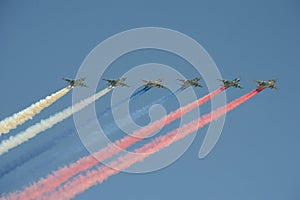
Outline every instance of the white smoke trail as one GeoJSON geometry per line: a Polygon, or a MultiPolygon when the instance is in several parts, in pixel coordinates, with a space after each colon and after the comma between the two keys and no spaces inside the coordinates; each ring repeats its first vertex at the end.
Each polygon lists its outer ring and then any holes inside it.
{"type": "Polygon", "coordinates": [[[71,106],[56,114],[46,119],[42,120],[38,123],[28,128],[24,131],[14,136],[9,137],[8,139],[1,142],[0,145],[0,155],[1,155],[13,148],[25,142],[34,137],[40,133],[52,127],[56,124],[62,121],[72,115],[72,114],[77,112],[84,108],[104,95],[110,91],[113,88],[109,87],[81,101],[73,106],[71,106]]]}
{"type": "Polygon", "coordinates": [[[38,114],[44,109],[52,104],[60,98],[69,92],[71,88],[67,87],[62,89],[55,93],[35,103],[23,110],[1,121],[0,122],[0,137],[2,133],[3,134],[8,133],[11,129],[15,129],[17,126],[22,124],[31,119],[36,115],[38,114]]]}

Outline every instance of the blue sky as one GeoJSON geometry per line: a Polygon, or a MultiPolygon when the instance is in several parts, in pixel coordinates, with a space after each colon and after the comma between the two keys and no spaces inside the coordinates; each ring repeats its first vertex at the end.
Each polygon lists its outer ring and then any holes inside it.
{"type": "MultiPolygon", "coordinates": [[[[228,115],[221,137],[213,151],[203,160],[198,160],[198,152],[206,129],[199,130],[195,140],[187,152],[178,160],[167,168],[147,174],[135,174],[121,173],[79,195],[75,199],[88,199],[93,198],[118,199],[122,197],[137,199],[197,199],[299,199],[300,162],[299,155],[299,134],[297,128],[299,105],[299,53],[300,37],[299,15],[300,4],[297,0],[277,1],[248,1],[243,3],[239,1],[191,1],[187,2],[173,1],[153,1],[149,2],[131,1],[126,2],[74,1],[52,1],[32,0],[24,2],[3,0],[0,4],[0,72],[1,107],[0,120],[64,86],[61,77],[75,77],[78,69],[86,56],[97,44],[114,34],[137,27],[156,26],[177,30],[193,38],[205,48],[214,60],[224,78],[241,77],[244,90],[227,90],[227,96],[229,101],[254,88],[253,79],[262,79],[279,78],[279,92],[266,90],[228,115]]],[[[44,149],[43,153],[0,177],[0,193],[10,192],[21,188],[29,183],[47,175],[52,170],[76,160],[87,153],[83,150],[76,153],[72,152],[73,147],[79,149],[81,144],[76,134],[69,135],[69,129],[74,128],[74,119],[70,118],[23,145],[0,157],[0,167],[2,171],[32,149],[44,149]],[[55,143],[51,149],[46,149],[41,145],[61,134],[68,135],[62,140],[55,143]]],[[[191,79],[194,75],[189,65],[176,57],[157,51],[143,51],[117,60],[105,74],[109,77],[115,78],[119,66],[126,64],[127,68],[140,64],[151,62],[168,64],[177,69],[181,69],[191,79]]],[[[72,104],[72,95],[70,93],[35,118],[11,132],[14,134],[72,104]]],[[[153,90],[140,97],[135,106],[164,95],[158,90],[153,90]]],[[[95,103],[98,111],[110,104],[110,94],[95,103]]],[[[172,100],[167,106],[168,111],[174,110],[178,104],[172,100]]],[[[208,91],[196,89],[200,97],[208,91]]],[[[176,127],[175,123],[166,128],[166,132],[176,127]]],[[[144,117],[139,123],[146,123],[148,119],[144,117]]],[[[209,111],[209,104],[204,107],[204,111],[209,111]]],[[[99,88],[103,88],[105,83],[100,83],[99,88]]]]}

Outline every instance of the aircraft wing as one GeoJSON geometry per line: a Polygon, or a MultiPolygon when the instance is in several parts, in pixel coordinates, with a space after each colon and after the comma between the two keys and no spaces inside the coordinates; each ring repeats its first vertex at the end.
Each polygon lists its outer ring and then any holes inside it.
{"type": "Polygon", "coordinates": [[[102,80],[109,82],[107,83],[112,83],[114,81],[109,79],[104,79],[102,80]]]}
{"type": "Polygon", "coordinates": [[[158,79],[153,82],[157,83],[161,83],[162,81],[162,79],[158,79]]]}
{"type": "Polygon", "coordinates": [[[86,84],[82,83],[78,84],[83,87],[89,88],[88,87],[86,84]]]}
{"type": "Polygon", "coordinates": [[[265,81],[258,80],[255,80],[253,81],[259,84],[261,84],[265,81]]]}
{"type": "Polygon", "coordinates": [[[198,77],[194,78],[191,80],[196,82],[200,80],[200,78],[198,77]]]}
{"type": "Polygon", "coordinates": [[[228,80],[216,79],[222,82],[224,84],[228,83],[228,80]]]}
{"type": "Polygon", "coordinates": [[[122,86],[125,87],[129,87],[129,85],[125,83],[122,82],[118,84],[122,86]]]}
{"type": "Polygon", "coordinates": [[[274,85],[272,88],[272,89],[279,90],[279,88],[274,85]]]}
{"type": "Polygon", "coordinates": [[[166,88],[164,85],[160,84],[156,84],[156,87],[161,88],[167,89],[166,88]]]}
{"type": "Polygon", "coordinates": [[[198,87],[203,88],[201,87],[203,86],[198,83],[197,83],[192,84],[196,87],[198,87]]]}
{"type": "Polygon", "coordinates": [[[67,81],[69,82],[72,81],[71,79],[63,78],[61,79],[67,81]]]}

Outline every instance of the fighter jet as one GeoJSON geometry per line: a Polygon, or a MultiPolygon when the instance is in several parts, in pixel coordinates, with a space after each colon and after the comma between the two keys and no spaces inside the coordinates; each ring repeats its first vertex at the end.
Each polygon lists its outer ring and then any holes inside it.
{"type": "Polygon", "coordinates": [[[86,78],[81,78],[76,80],[74,79],[61,78],[64,80],[68,82],[69,83],[69,87],[72,88],[78,86],[85,87],[89,87],[84,83],[85,79],[86,78]]]}
{"type": "Polygon", "coordinates": [[[239,83],[240,82],[240,78],[236,78],[232,80],[223,80],[217,79],[222,82],[224,87],[226,88],[233,87],[242,89],[242,88],[239,83]]]}
{"type": "Polygon", "coordinates": [[[129,87],[125,82],[126,78],[121,78],[116,80],[110,79],[104,79],[102,80],[107,81],[107,83],[108,87],[109,87],[113,88],[118,86],[125,87],[129,87]]]}
{"type": "Polygon", "coordinates": [[[268,88],[278,90],[278,89],[275,85],[275,84],[277,81],[277,79],[270,79],[272,80],[264,81],[258,80],[254,80],[254,82],[256,82],[258,84],[257,89],[263,90],[264,89],[268,88]]]}
{"type": "Polygon", "coordinates": [[[183,88],[186,88],[191,86],[203,88],[201,87],[203,86],[198,83],[201,78],[197,77],[196,78],[188,80],[178,79],[176,79],[182,82],[181,84],[183,88]]]}
{"type": "Polygon", "coordinates": [[[144,86],[150,88],[156,87],[161,88],[167,89],[166,88],[165,86],[161,84],[162,80],[163,79],[158,79],[153,81],[149,80],[141,80],[145,83],[144,86]]]}

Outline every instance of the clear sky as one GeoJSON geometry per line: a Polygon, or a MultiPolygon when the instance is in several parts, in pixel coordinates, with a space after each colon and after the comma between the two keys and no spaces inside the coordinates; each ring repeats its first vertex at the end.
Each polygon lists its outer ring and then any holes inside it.
{"type": "MultiPolygon", "coordinates": [[[[216,63],[224,78],[241,77],[244,91],[229,89],[227,95],[229,101],[254,88],[253,79],[264,79],[278,78],[279,91],[266,90],[228,115],[221,137],[214,149],[205,159],[199,161],[198,152],[206,129],[200,130],[195,140],[187,152],[171,166],[155,172],[144,174],[135,174],[121,173],[79,195],[75,199],[89,199],[93,198],[116,199],[122,198],[129,199],[253,199],[284,199],[295,200],[300,198],[299,186],[300,182],[299,132],[297,127],[299,107],[299,86],[300,4],[297,0],[239,1],[232,0],[226,1],[132,1],[122,2],[112,1],[108,3],[101,1],[57,1],[31,0],[27,1],[4,0],[0,1],[0,87],[1,93],[0,120],[65,86],[60,77],[75,77],[79,67],[90,51],[99,43],[112,35],[132,28],[152,26],[174,29],[192,37],[206,49],[216,63]]],[[[87,154],[82,148],[77,134],[68,134],[75,125],[71,117],[23,145],[0,157],[0,194],[15,191],[44,176],[56,169],[87,154]],[[64,133],[64,138],[51,144],[46,142],[64,133]],[[27,161],[32,154],[34,148],[44,152],[27,161]],[[20,159],[24,161],[19,167],[10,170],[20,159]],[[42,144],[49,144],[48,148],[42,144]]],[[[187,77],[193,78],[194,74],[187,63],[163,52],[149,51],[126,56],[115,62],[106,73],[107,78],[116,78],[120,68],[125,64],[129,68],[138,64],[153,62],[168,64],[177,69],[182,69],[187,77]]],[[[11,132],[15,134],[44,118],[72,104],[72,95],[71,92],[32,120],[11,132]]],[[[158,89],[150,91],[139,99],[135,105],[160,97],[162,94],[158,89]]],[[[95,103],[98,111],[109,105],[110,94],[95,103]]],[[[168,112],[174,110],[178,105],[174,100],[167,105],[168,112]]],[[[200,97],[208,91],[196,89],[200,97]]],[[[170,125],[166,130],[171,130],[176,127],[176,123],[170,125]]],[[[138,122],[142,124],[147,122],[147,117],[138,122]]],[[[104,88],[104,83],[100,83],[99,88],[104,88]]],[[[203,108],[208,111],[209,105],[203,108]]]]}

